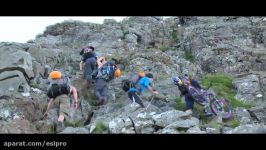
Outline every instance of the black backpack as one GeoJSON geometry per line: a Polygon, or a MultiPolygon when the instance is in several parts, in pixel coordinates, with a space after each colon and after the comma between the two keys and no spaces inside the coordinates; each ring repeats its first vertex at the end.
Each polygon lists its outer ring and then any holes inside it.
{"type": "Polygon", "coordinates": [[[125,80],[122,80],[122,87],[123,91],[127,92],[128,90],[129,92],[129,89],[135,86],[134,83],[127,79],[123,79],[125,80]]]}
{"type": "Polygon", "coordinates": [[[51,83],[47,92],[47,96],[50,98],[55,98],[60,95],[65,94],[69,94],[70,92],[70,85],[69,78],[65,77],[59,80],[63,80],[63,84],[61,84],[51,83]]]}

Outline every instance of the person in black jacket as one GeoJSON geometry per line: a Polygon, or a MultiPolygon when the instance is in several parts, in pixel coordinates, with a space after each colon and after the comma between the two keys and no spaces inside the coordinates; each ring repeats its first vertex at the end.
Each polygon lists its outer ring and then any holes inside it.
{"type": "Polygon", "coordinates": [[[81,71],[84,66],[83,77],[84,81],[85,80],[82,86],[81,92],[83,96],[84,95],[86,90],[88,89],[89,85],[93,82],[92,79],[92,74],[94,70],[97,70],[97,57],[95,53],[94,52],[94,47],[90,46],[87,46],[80,51],[80,55],[82,55],[81,61],[79,65],[81,71]]]}

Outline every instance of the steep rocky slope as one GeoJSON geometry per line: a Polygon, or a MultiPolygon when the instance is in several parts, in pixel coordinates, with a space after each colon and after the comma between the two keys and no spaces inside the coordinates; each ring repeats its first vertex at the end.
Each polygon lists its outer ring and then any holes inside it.
{"type": "Polygon", "coordinates": [[[55,133],[55,123],[57,116],[56,109],[52,109],[47,119],[42,120],[42,115],[47,106],[48,98],[45,94],[47,86],[47,77],[49,72],[56,69],[71,77],[72,83],[79,89],[79,109],[75,114],[72,110],[72,120],[67,123],[68,127],[62,133],[189,133],[265,133],[265,99],[266,81],[265,68],[266,59],[265,43],[266,23],[264,18],[259,17],[182,17],[165,18],[159,17],[129,17],[120,22],[106,19],[103,24],[96,24],[77,21],[67,21],[53,25],[47,27],[43,34],[37,35],[35,39],[24,43],[0,43],[0,133],[55,133]],[[230,121],[219,121],[219,117],[206,120],[196,113],[192,117],[186,114],[180,107],[184,102],[178,101],[179,91],[171,82],[171,76],[187,73],[200,80],[205,74],[223,73],[232,78],[232,89],[237,93],[233,96],[241,103],[251,103],[253,107],[246,108],[242,107],[234,107],[234,119],[230,121]],[[90,90],[83,89],[83,82],[79,68],[79,50],[88,45],[95,46],[97,55],[117,59],[123,72],[122,77],[110,82],[108,104],[99,108],[93,106],[93,97],[90,90]],[[147,108],[138,108],[132,104],[121,88],[121,81],[127,77],[127,71],[141,71],[152,72],[155,76],[155,86],[160,95],[151,95],[147,94],[143,96],[147,108]]]}

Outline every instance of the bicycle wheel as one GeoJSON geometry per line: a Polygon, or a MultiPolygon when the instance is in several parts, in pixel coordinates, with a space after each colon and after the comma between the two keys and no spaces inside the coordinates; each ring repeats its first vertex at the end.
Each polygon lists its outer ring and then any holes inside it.
{"type": "Polygon", "coordinates": [[[228,102],[227,102],[223,99],[218,99],[220,100],[215,100],[211,101],[210,106],[211,106],[211,110],[217,115],[221,113],[222,115],[222,117],[223,119],[227,119],[231,118],[233,113],[232,114],[232,109],[228,102]]]}

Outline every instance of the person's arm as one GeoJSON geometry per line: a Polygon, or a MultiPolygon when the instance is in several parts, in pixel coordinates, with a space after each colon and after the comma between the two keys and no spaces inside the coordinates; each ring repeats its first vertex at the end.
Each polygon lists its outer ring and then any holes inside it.
{"type": "Polygon", "coordinates": [[[78,105],[78,96],[76,88],[73,86],[71,86],[70,89],[70,93],[72,93],[74,98],[74,109],[76,112],[78,105]]]}
{"type": "Polygon", "coordinates": [[[82,49],[80,53],[80,55],[83,55],[84,53],[84,49],[82,49]]]}
{"type": "Polygon", "coordinates": [[[47,109],[43,116],[46,117],[47,117],[49,112],[51,108],[54,103],[55,99],[53,98],[51,98],[48,104],[47,109]]]}
{"type": "Polygon", "coordinates": [[[101,57],[97,59],[98,68],[101,68],[103,64],[107,63],[106,62],[105,57],[101,57]]]}
{"type": "Polygon", "coordinates": [[[158,94],[158,91],[154,90],[151,86],[148,86],[149,91],[152,93],[158,94]]]}
{"type": "Polygon", "coordinates": [[[82,72],[83,65],[83,61],[81,61],[80,64],[80,69],[82,72]]]}
{"type": "Polygon", "coordinates": [[[186,93],[186,91],[180,86],[178,86],[178,88],[180,92],[180,97],[184,96],[186,93]]]}
{"type": "Polygon", "coordinates": [[[148,88],[151,93],[159,94],[158,93],[158,91],[154,90],[152,86],[151,87],[152,81],[151,83],[148,79],[147,81],[144,81],[144,84],[146,88],[148,88]]]}

